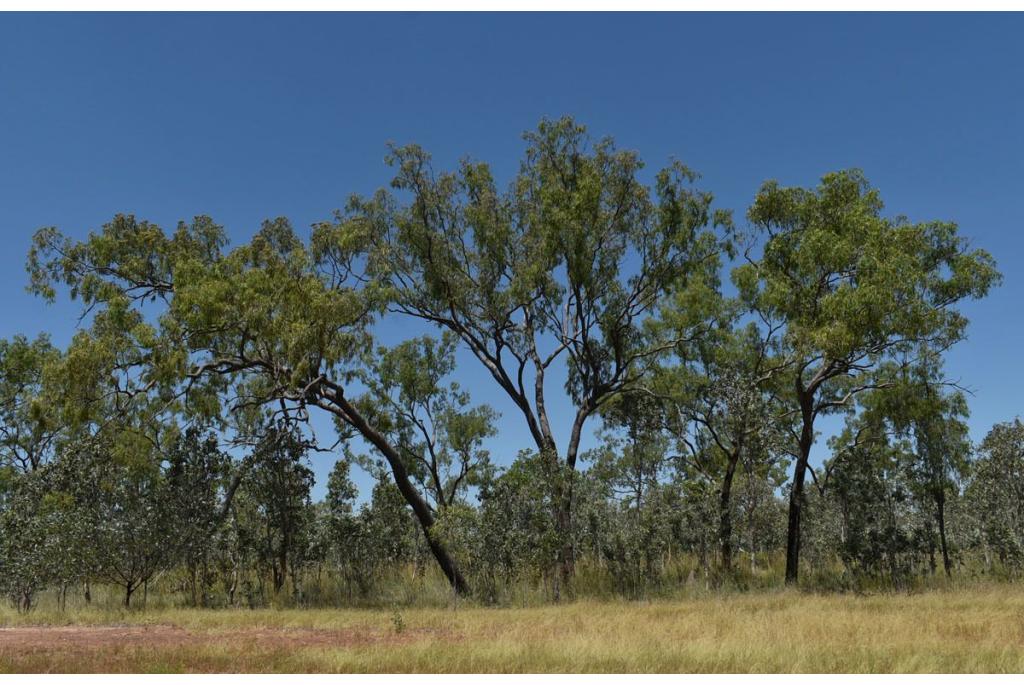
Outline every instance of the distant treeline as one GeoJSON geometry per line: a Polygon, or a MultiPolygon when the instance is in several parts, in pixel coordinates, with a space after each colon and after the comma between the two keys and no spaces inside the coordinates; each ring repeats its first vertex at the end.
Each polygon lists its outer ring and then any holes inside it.
{"type": "Polygon", "coordinates": [[[452,172],[438,172],[419,146],[393,147],[386,160],[396,171],[390,190],[355,198],[302,240],[284,218],[266,222],[248,243],[229,249],[225,231],[206,216],[169,231],[124,214],[78,241],[50,227],[37,231],[28,259],[30,289],[49,302],[66,295],[82,304],[81,326],[66,349],[18,336],[0,345],[0,582],[16,605],[27,611],[43,589],[88,594],[97,583],[122,587],[126,605],[157,580],[194,605],[366,603],[384,591],[383,581],[441,573],[456,595],[502,603],[515,588],[532,587],[553,600],[594,590],[641,597],[693,581],[712,587],[801,582],[828,588],[909,587],[923,578],[988,573],[1016,575],[1024,542],[1024,425],[998,424],[979,446],[968,440],[966,394],[943,373],[943,354],[967,334],[959,302],[984,296],[1001,278],[990,255],[969,245],[954,223],[885,216],[879,194],[856,169],[827,174],[814,189],[764,183],[741,222],[696,186],[699,176],[679,162],[647,175],[639,158],[564,117],[528,133],[519,173],[501,190],[486,164],[465,160],[452,172]],[[485,447],[498,431],[495,409],[474,402],[459,381],[472,375],[504,394],[531,447],[498,469],[485,447]],[[311,503],[310,450],[336,454],[325,501],[311,503]],[[822,416],[839,414],[846,419],[821,465],[809,463],[822,416]],[[437,332],[386,346],[376,337],[381,320],[437,332]],[[369,504],[359,507],[349,472],[355,462],[377,479],[369,504]],[[312,411],[332,417],[339,440],[317,440],[308,425],[312,411]],[[569,420],[555,423],[550,406],[569,402],[569,420]],[[597,428],[598,448],[581,450],[582,439],[597,428]]]}

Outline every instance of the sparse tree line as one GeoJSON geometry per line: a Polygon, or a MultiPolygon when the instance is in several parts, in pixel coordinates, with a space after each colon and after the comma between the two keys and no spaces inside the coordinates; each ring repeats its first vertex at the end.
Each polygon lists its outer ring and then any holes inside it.
{"type": "Polygon", "coordinates": [[[810,583],[852,589],[867,581],[905,588],[923,576],[1016,575],[1024,561],[1024,423],[997,424],[979,446],[968,438],[966,394],[943,373],[943,354],[967,334],[959,303],[984,296],[1001,278],[990,255],[969,245],[954,223],[885,216],[879,194],[857,170],[829,173],[812,189],[764,183],[740,223],[697,186],[698,176],[679,162],[648,175],[639,157],[563,118],[531,131],[518,173],[502,190],[486,164],[468,161],[441,173],[418,146],[391,148],[392,189],[356,198],[302,239],[284,218],[266,222],[246,244],[229,247],[224,229],[203,216],[170,231],[123,214],[79,241],[49,227],[36,232],[28,260],[31,291],[48,301],[69,297],[82,305],[80,326],[66,349],[17,336],[0,345],[0,583],[15,605],[27,611],[43,589],[88,594],[95,584],[120,588],[127,606],[157,582],[197,606],[371,602],[384,588],[440,572],[454,593],[500,603],[517,586],[539,587],[554,601],[593,585],[630,597],[688,584],[810,583]],[[455,378],[472,376],[494,384],[530,445],[500,469],[486,448],[498,433],[495,409],[475,402],[455,378]],[[312,502],[311,451],[336,455],[324,501],[312,502]],[[375,476],[372,496],[361,505],[349,471],[357,463],[375,476]],[[383,324],[433,332],[395,344],[382,344],[383,324]],[[314,411],[332,418],[339,440],[331,445],[309,427],[314,411]],[[822,418],[843,416],[845,427],[815,453],[822,418]],[[572,411],[556,423],[550,407],[567,399],[572,411]],[[583,449],[585,437],[597,430],[597,447],[583,449]]]}

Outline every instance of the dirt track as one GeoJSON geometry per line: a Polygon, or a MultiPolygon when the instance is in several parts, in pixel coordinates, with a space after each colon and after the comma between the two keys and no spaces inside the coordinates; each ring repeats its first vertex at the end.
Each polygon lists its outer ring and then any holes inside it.
{"type": "Polygon", "coordinates": [[[0,628],[0,655],[6,652],[85,651],[114,648],[129,648],[172,647],[201,644],[243,643],[259,648],[286,648],[315,647],[336,648],[366,646],[376,644],[399,644],[417,640],[422,631],[409,631],[399,635],[384,633],[281,628],[277,629],[261,628],[238,630],[223,630],[194,633],[174,625],[151,625],[147,626],[77,626],[0,628]]]}

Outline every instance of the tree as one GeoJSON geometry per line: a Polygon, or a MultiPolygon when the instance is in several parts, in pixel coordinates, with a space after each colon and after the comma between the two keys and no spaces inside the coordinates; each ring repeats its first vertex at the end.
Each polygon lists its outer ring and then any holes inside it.
{"type": "Polygon", "coordinates": [[[456,339],[446,332],[440,341],[426,336],[404,341],[390,349],[381,348],[369,363],[362,379],[370,391],[356,402],[361,410],[398,449],[405,460],[405,467],[424,493],[435,516],[459,501],[469,487],[481,485],[494,475],[488,451],[482,447],[484,440],[496,434],[494,424],[497,414],[488,405],[470,406],[469,395],[456,383],[443,384],[455,367],[454,351],[456,339]]]}
{"type": "Polygon", "coordinates": [[[267,221],[251,242],[226,253],[224,230],[203,216],[168,235],[157,226],[121,215],[82,242],[74,242],[51,227],[38,231],[28,259],[33,291],[52,300],[61,284],[94,315],[91,327],[77,336],[76,363],[91,374],[79,374],[81,385],[109,387],[116,398],[145,399],[158,410],[228,424],[243,436],[273,421],[294,424],[307,420],[310,407],[324,411],[375,448],[387,460],[394,482],[415,516],[435,558],[451,583],[461,592],[468,589],[453,557],[430,533],[435,517],[410,477],[403,454],[365,416],[346,391],[357,378],[367,349],[373,349],[369,326],[386,301],[386,292],[364,279],[357,268],[366,240],[323,229],[316,230],[308,246],[297,238],[286,220],[267,221]],[[143,316],[144,305],[157,305],[154,317],[143,316]]]}
{"type": "Polygon", "coordinates": [[[9,341],[0,339],[0,466],[12,466],[23,472],[35,470],[52,458],[62,426],[52,412],[44,391],[47,372],[61,356],[45,334],[30,342],[23,336],[17,336],[9,341]]]}
{"type": "Polygon", "coordinates": [[[742,464],[738,480],[734,487],[735,512],[740,525],[737,536],[738,550],[745,546],[749,557],[751,574],[757,569],[757,553],[775,549],[784,536],[784,526],[785,512],[776,493],[785,480],[785,463],[780,461],[767,462],[755,453],[742,464]]]}
{"type": "Polygon", "coordinates": [[[177,523],[180,555],[188,570],[192,605],[205,606],[208,602],[207,579],[209,575],[209,566],[215,554],[213,547],[218,527],[223,520],[222,511],[228,504],[227,479],[230,468],[230,457],[219,449],[216,436],[211,433],[205,435],[196,427],[190,427],[173,445],[167,457],[166,477],[173,518],[177,523]]]}
{"type": "MultiPolygon", "coordinates": [[[[883,411],[887,391],[874,391],[861,398],[866,407],[859,416],[850,415],[843,431],[830,441],[834,456],[825,464],[824,475],[819,482],[818,500],[824,509],[818,518],[827,518],[829,505],[835,504],[838,515],[836,539],[832,541],[845,564],[855,575],[888,573],[894,585],[902,583],[908,572],[901,560],[910,550],[912,535],[905,522],[913,501],[910,489],[909,467],[912,460],[909,441],[900,438],[892,428],[891,417],[883,411]]],[[[824,529],[829,526],[822,521],[817,528],[824,529]]]]}
{"type": "Polygon", "coordinates": [[[556,490],[551,512],[562,544],[558,559],[563,577],[571,576],[573,565],[571,522],[573,479],[585,424],[608,400],[638,384],[658,355],[677,341],[652,338],[645,324],[666,294],[695,280],[713,279],[722,246],[712,228],[729,225],[729,214],[711,209],[711,194],[692,189],[696,174],[678,162],[658,172],[653,189],[640,181],[641,161],[635,153],[617,150],[609,138],[593,144],[582,126],[567,117],[556,121],[542,121],[537,130],[525,136],[529,148],[508,191],[500,192],[487,164],[466,161],[452,173],[434,173],[429,155],[416,145],[393,149],[387,160],[397,169],[392,187],[410,198],[406,204],[382,190],[371,198],[354,198],[325,233],[344,243],[359,235],[371,243],[370,268],[391,292],[388,310],[424,320],[456,334],[521,413],[530,436],[556,490]],[[560,449],[548,414],[547,375],[565,362],[565,389],[576,408],[567,438],[560,449]]]}
{"type": "Polygon", "coordinates": [[[376,470],[374,474],[375,481],[369,504],[361,509],[360,518],[362,553],[371,566],[380,569],[389,565],[393,567],[415,561],[418,552],[414,521],[410,518],[408,508],[404,506],[401,495],[392,483],[387,479],[383,470],[376,470]]]}
{"type": "Polygon", "coordinates": [[[669,444],[662,427],[661,407],[649,396],[637,393],[621,396],[607,405],[606,411],[602,413],[604,445],[586,454],[585,459],[593,462],[592,469],[595,477],[608,485],[611,494],[622,499],[625,506],[639,515],[648,496],[657,487],[669,459],[669,444]]]}
{"type": "Polygon", "coordinates": [[[360,555],[361,529],[354,511],[354,504],[358,495],[358,490],[350,477],[351,462],[345,458],[336,462],[328,476],[326,496],[322,505],[323,522],[327,529],[328,555],[335,564],[340,567],[347,583],[350,597],[353,582],[357,583],[363,593],[368,587],[369,570],[364,563],[364,555],[360,555]]]}
{"type": "Polygon", "coordinates": [[[94,550],[91,544],[90,518],[82,515],[78,502],[80,484],[73,479],[74,474],[61,463],[50,462],[26,473],[20,473],[10,466],[0,468],[0,584],[20,611],[28,611],[33,605],[36,593],[48,586],[59,586],[62,607],[67,586],[88,576],[93,570],[94,550]]]}
{"type": "Polygon", "coordinates": [[[308,511],[311,505],[310,492],[314,479],[312,471],[303,463],[306,453],[301,441],[292,433],[274,429],[269,431],[254,450],[251,468],[243,485],[248,498],[255,506],[259,516],[260,540],[259,549],[262,557],[271,568],[274,594],[280,593],[290,574],[294,591],[298,593],[297,568],[300,564],[304,537],[308,535],[308,511]]]}
{"type": "Polygon", "coordinates": [[[969,412],[965,396],[958,390],[948,393],[936,358],[925,350],[919,363],[903,372],[894,383],[893,387],[880,395],[886,405],[882,410],[890,414],[897,433],[905,435],[913,444],[910,467],[913,488],[933,507],[945,575],[951,577],[952,567],[947,530],[947,500],[949,495],[959,495],[958,481],[967,475],[971,453],[971,444],[966,423],[969,412]]]}
{"type": "Polygon", "coordinates": [[[163,469],[161,455],[131,435],[119,435],[120,445],[110,438],[90,440],[64,456],[75,461],[73,468],[80,479],[76,515],[89,522],[92,545],[95,551],[97,576],[124,589],[124,607],[130,607],[133,594],[149,582],[155,575],[178,562],[183,541],[174,501],[176,497],[163,469]]]}
{"type": "Polygon", "coordinates": [[[994,550],[1003,564],[1020,564],[1024,556],[1024,423],[1018,418],[1010,422],[996,424],[981,442],[973,476],[967,490],[967,494],[975,517],[980,523],[982,538],[985,548],[986,560],[990,562],[990,550],[994,550]]]}
{"type": "MultiPolygon", "coordinates": [[[[562,542],[555,528],[555,520],[550,516],[555,495],[553,484],[547,477],[547,464],[538,454],[525,451],[519,453],[510,468],[482,488],[480,496],[481,504],[481,554],[492,577],[501,576],[507,584],[517,576],[547,576],[554,567],[562,542]]],[[[558,576],[556,572],[552,577],[552,598],[556,595],[558,576]]]]}
{"type": "MultiPolygon", "coordinates": [[[[676,443],[684,478],[697,475],[716,484],[718,504],[718,537],[722,567],[728,573],[732,567],[733,545],[733,484],[741,465],[765,474],[779,461],[782,439],[789,417],[780,403],[774,375],[779,363],[771,329],[765,335],[753,324],[737,326],[738,312],[734,303],[722,301],[714,317],[719,324],[696,340],[676,350],[677,365],[660,367],[651,386],[665,405],[665,427],[676,443]]],[[[666,325],[673,325],[675,311],[669,311],[664,319],[666,325]]]]}
{"type": "Polygon", "coordinates": [[[662,410],[656,399],[646,394],[629,393],[609,402],[602,413],[604,444],[597,449],[586,452],[584,458],[593,463],[585,478],[600,485],[597,499],[605,506],[595,514],[607,520],[600,522],[609,541],[596,545],[613,569],[613,575],[620,590],[635,596],[645,591],[656,578],[660,569],[660,559],[668,537],[666,514],[662,494],[662,480],[670,461],[669,440],[663,429],[662,410]]]}
{"type": "Polygon", "coordinates": [[[733,279],[748,307],[769,330],[778,330],[784,364],[777,372],[789,388],[789,404],[800,425],[792,437],[793,473],[790,490],[786,575],[787,583],[796,583],[799,570],[800,530],[805,484],[817,417],[846,407],[852,397],[865,390],[887,386],[889,379],[869,375],[881,362],[899,352],[924,344],[941,351],[963,338],[968,319],[955,308],[962,299],[983,297],[1000,279],[991,256],[983,250],[971,249],[953,222],[912,223],[904,218],[883,218],[881,197],[858,170],[827,174],[816,189],[785,188],[773,181],[763,185],[747,215],[751,223],[764,238],[761,258],[748,260],[733,271],[733,279]]]}

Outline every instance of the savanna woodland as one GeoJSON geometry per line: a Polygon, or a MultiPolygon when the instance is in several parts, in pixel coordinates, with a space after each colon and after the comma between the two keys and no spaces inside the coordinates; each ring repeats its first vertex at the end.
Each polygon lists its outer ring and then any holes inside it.
{"type": "Polygon", "coordinates": [[[0,341],[0,586],[16,610],[30,613],[42,606],[207,607],[524,606],[602,598],[644,599],[792,587],[830,593],[889,593],[975,582],[1012,582],[1024,569],[1024,422],[996,424],[978,445],[968,436],[969,382],[944,373],[944,354],[968,334],[963,302],[983,297],[1001,281],[994,259],[951,221],[912,221],[883,205],[883,194],[857,169],[828,172],[814,188],[763,183],[745,211],[718,206],[696,172],[677,162],[653,174],[639,156],[565,118],[545,121],[527,135],[517,174],[500,182],[483,161],[440,170],[418,146],[390,147],[391,188],[349,199],[342,209],[309,230],[296,230],[285,217],[266,221],[244,244],[230,245],[215,218],[200,216],[171,228],[120,214],[79,240],[52,226],[37,230],[27,260],[28,286],[42,301],[75,301],[81,316],[72,341],[63,350],[44,336],[0,341]],[[453,378],[457,365],[505,399],[501,416],[453,378]],[[325,497],[314,500],[312,458],[333,460],[325,497]],[[382,327],[417,333],[385,345],[382,327]],[[376,480],[370,493],[355,486],[356,468],[376,480]],[[822,438],[822,421],[840,427],[822,438]],[[507,441],[516,454],[493,453],[507,441]]]}

